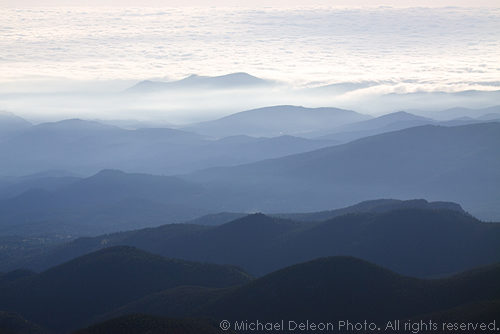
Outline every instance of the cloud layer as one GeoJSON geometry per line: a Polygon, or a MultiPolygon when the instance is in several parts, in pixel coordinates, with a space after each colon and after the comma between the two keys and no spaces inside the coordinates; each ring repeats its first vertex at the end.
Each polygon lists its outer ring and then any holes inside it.
{"type": "MultiPolygon", "coordinates": [[[[383,101],[374,102],[378,96],[392,93],[431,92],[436,91],[453,92],[469,90],[498,90],[500,74],[500,9],[470,8],[325,8],[319,9],[171,8],[55,8],[0,8],[0,108],[35,118],[37,114],[75,116],[88,115],[94,117],[162,118],[167,121],[182,122],[204,119],[245,109],[273,104],[298,104],[310,106],[334,106],[379,112],[411,106],[404,104],[390,105],[383,101]],[[131,100],[122,106],[123,97],[99,95],[119,92],[138,81],[147,79],[170,80],[182,78],[192,73],[214,76],[233,72],[247,72],[255,76],[286,82],[287,88],[283,90],[222,95],[173,95],[144,100],[131,100]],[[322,94],[304,94],[295,89],[339,83],[361,83],[361,89],[340,96],[330,91],[322,94]]],[[[489,106],[489,102],[464,106],[489,106]]],[[[454,102],[446,103],[442,107],[457,106],[454,102]]]]}
{"type": "Polygon", "coordinates": [[[281,9],[251,10],[247,9],[181,8],[160,9],[83,8],[0,9],[0,70],[4,81],[34,76],[62,77],[80,80],[145,79],[155,77],[179,78],[191,73],[214,75],[243,71],[256,75],[300,83],[322,82],[345,82],[371,80],[413,81],[423,84],[464,86],[489,83],[498,79],[500,70],[498,59],[500,52],[500,10],[451,8],[429,9],[306,9],[287,10],[281,9]]]}

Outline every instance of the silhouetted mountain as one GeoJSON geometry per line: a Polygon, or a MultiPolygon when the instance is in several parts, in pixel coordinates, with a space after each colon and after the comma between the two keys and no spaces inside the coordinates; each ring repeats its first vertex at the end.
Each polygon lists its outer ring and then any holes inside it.
{"type": "Polygon", "coordinates": [[[156,293],[151,294],[122,306],[106,314],[101,315],[97,320],[98,321],[115,318],[126,314],[141,313],[160,316],[167,315],[170,317],[185,317],[186,315],[201,314],[199,312],[218,299],[230,293],[236,289],[235,287],[223,288],[211,288],[195,286],[183,286],[175,288],[169,289],[156,293]]]}
{"type": "Polygon", "coordinates": [[[491,113],[485,114],[477,118],[479,120],[485,121],[489,121],[493,120],[500,121],[500,107],[496,107],[498,108],[494,111],[499,111],[496,113],[491,113]]]}
{"type": "MultiPolygon", "coordinates": [[[[453,210],[441,208],[432,204],[410,207],[416,203],[402,203],[364,209],[365,213],[348,208],[344,212],[349,214],[341,215],[341,211],[329,215],[334,217],[324,221],[306,221],[300,222],[257,214],[250,215],[219,226],[207,226],[184,224],[165,225],[160,227],[105,235],[92,238],[81,238],[46,250],[38,256],[28,256],[15,262],[7,262],[0,270],[7,270],[20,267],[36,269],[43,269],[104,247],[118,245],[129,245],[170,257],[206,262],[237,265],[254,274],[261,275],[286,266],[324,256],[349,255],[368,260],[406,275],[429,277],[444,275],[500,261],[500,224],[484,223],[448,204],[453,210]]],[[[326,214],[311,214],[311,219],[327,218],[326,214]]]]}
{"type": "MultiPolygon", "coordinates": [[[[46,236],[39,235],[35,237],[23,236],[0,236],[0,267],[12,272],[4,274],[0,274],[0,281],[7,279],[14,273],[19,272],[18,274],[26,273],[27,274],[31,273],[31,271],[25,271],[17,268],[28,268],[27,263],[31,263],[39,261],[44,255],[48,255],[50,250],[54,248],[54,246],[67,243],[75,239],[64,235],[46,236]]],[[[61,263],[61,261],[57,261],[57,263],[61,263]]]]}
{"type": "Polygon", "coordinates": [[[32,126],[32,124],[26,120],[11,113],[3,111],[0,111],[0,141],[7,137],[26,129],[32,126]]]}
{"type": "Polygon", "coordinates": [[[339,207],[372,198],[424,198],[433,199],[442,198],[462,204],[466,210],[484,219],[500,219],[500,189],[494,185],[500,183],[500,147],[495,143],[500,142],[500,123],[483,123],[456,127],[422,126],[360,139],[343,145],[339,145],[310,152],[228,168],[215,168],[193,173],[185,178],[211,186],[213,194],[223,194],[227,196],[221,204],[212,206],[219,211],[242,211],[255,210],[275,212],[304,211],[316,211],[331,207],[339,207]]]}
{"type": "Polygon", "coordinates": [[[5,334],[49,334],[50,332],[44,329],[38,325],[31,322],[25,319],[19,315],[15,313],[11,312],[0,311],[0,333],[5,334]]]}
{"type": "Polygon", "coordinates": [[[81,333],[113,333],[118,330],[130,329],[133,333],[146,330],[153,332],[170,328],[188,330],[192,328],[205,333],[197,324],[211,328],[210,323],[218,324],[220,320],[241,321],[256,319],[263,321],[327,321],[335,323],[339,320],[383,322],[398,319],[423,319],[432,315],[434,320],[450,320],[459,315],[466,319],[486,319],[497,314],[497,302],[500,298],[500,264],[482,267],[447,278],[428,280],[405,277],[365,261],[350,257],[331,257],[318,259],[288,267],[251,281],[246,274],[233,267],[170,260],[127,247],[114,247],[82,257],[37,275],[0,284],[0,307],[18,312],[23,317],[36,321],[54,330],[66,332],[79,326],[83,327],[96,320],[115,318],[84,329],[81,333]],[[213,318],[214,322],[191,320],[159,320],[155,317],[126,314],[146,312],[155,316],[213,318]],[[193,286],[180,286],[184,283],[193,286]]]}
{"type": "Polygon", "coordinates": [[[31,277],[37,274],[33,271],[21,269],[18,269],[13,271],[5,273],[0,273],[0,284],[7,284],[13,282],[17,280],[23,279],[31,277]]]}
{"type": "MultiPolygon", "coordinates": [[[[414,113],[435,119],[443,121],[449,121],[455,119],[466,117],[471,119],[484,120],[482,121],[491,120],[487,118],[489,117],[484,118],[489,114],[496,114],[500,112],[500,105],[490,107],[474,109],[473,108],[457,107],[445,109],[443,110],[433,111],[413,110],[414,113]]],[[[492,93],[497,95],[500,91],[492,92],[492,93]]],[[[489,92],[484,92],[487,94],[489,92]]]]}
{"type": "Polygon", "coordinates": [[[412,122],[416,121],[423,122],[432,122],[432,119],[416,115],[404,111],[400,111],[383,115],[376,118],[360,122],[355,123],[351,125],[347,125],[343,127],[346,130],[351,130],[349,131],[358,130],[368,130],[382,127],[389,126],[397,122],[412,122]]]}
{"type": "Polygon", "coordinates": [[[205,264],[168,259],[129,247],[112,247],[81,257],[38,274],[16,280],[0,285],[0,308],[14,311],[47,327],[60,330],[82,326],[93,317],[148,294],[182,285],[195,285],[211,287],[223,287],[236,285],[248,282],[251,277],[236,267],[205,264]]]}
{"type": "Polygon", "coordinates": [[[375,321],[397,319],[430,312],[473,301],[494,299],[500,297],[500,287],[494,282],[500,278],[500,266],[495,266],[479,272],[470,272],[446,279],[431,281],[419,280],[400,276],[383,268],[352,258],[339,257],[320,259],[286,268],[256,280],[207,306],[203,313],[223,316],[229,319],[250,319],[273,320],[282,319],[313,320],[320,321],[325,319],[334,320],[348,319],[352,321],[367,320],[375,321]]]}
{"type": "MultiPolygon", "coordinates": [[[[324,134],[318,138],[324,139],[337,140],[337,141],[346,142],[357,139],[387,132],[400,130],[417,126],[438,123],[430,118],[415,115],[402,111],[384,115],[368,120],[352,123],[339,127],[328,134],[324,134]]],[[[308,137],[317,136],[322,133],[308,134],[308,137]]]]}
{"type": "Polygon", "coordinates": [[[55,191],[65,187],[81,179],[73,176],[58,176],[54,177],[50,176],[42,176],[38,177],[34,176],[32,177],[27,177],[9,178],[0,187],[0,199],[4,199],[14,197],[20,195],[25,192],[34,189],[39,189],[47,191],[55,191]]]}
{"type": "Polygon", "coordinates": [[[161,120],[152,120],[148,121],[144,120],[128,119],[94,119],[94,121],[104,124],[109,125],[116,126],[125,129],[133,130],[146,129],[169,128],[169,129],[176,128],[174,124],[161,120]]]}
{"type": "Polygon", "coordinates": [[[396,92],[378,96],[371,98],[367,97],[364,102],[370,104],[370,110],[379,110],[380,113],[386,110],[406,110],[414,114],[442,121],[464,116],[469,116],[476,118],[484,113],[480,111],[487,108],[483,106],[490,106],[495,103],[498,103],[500,96],[500,90],[466,90],[453,92],[441,91],[419,91],[404,93],[396,92]],[[468,109],[456,106],[469,106],[471,113],[459,114],[460,110],[468,109]],[[441,112],[444,110],[449,110],[449,112],[441,112]]]}
{"type": "Polygon", "coordinates": [[[376,200],[366,201],[347,207],[339,209],[326,211],[307,213],[272,214],[272,215],[280,218],[291,219],[295,221],[322,221],[343,215],[353,213],[382,213],[395,210],[408,209],[424,209],[437,210],[442,209],[456,211],[462,213],[466,213],[459,204],[451,202],[429,202],[422,199],[410,200],[380,199],[376,200]]]}
{"type": "Polygon", "coordinates": [[[353,111],[334,108],[306,108],[298,106],[282,105],[250,110],[237,113],[216,120],[190,125],[184,129],[206,135],[218,137],[241,135],[272,137],[283,135],[301,135],[316,131],[324,131],[335,128],[342,125],[371,118],[371,116],[360,114],[353,111]]]}
{"type": "Polygon", "coordinates": [[[1,220],[0,231],[3,235],[12,235],[77,234],[81,235],[96,234],[162,224],[173,221],[190,219],[208,212],[202,208],[189,206],[185,199],[196,198],[204,189],[197,185],[174,177],[149,175],[145,174],[126,174],[120,171],[104,170],[93,176],[73,182],[66,186],[51,192],[40,190],[31,190],[11,199],[0,201],[0,216],[1,220]]]}
{"type": "MultiPolygon", "coordinates": [[[[365,201],[348,207],[337,209],[317,212],[299,213],[281,213],[267,214],[268,216],[305,222],[319,222],[339,216],[351,213],[379,213],[402,209],[445,209],[465,213],[460,205],[452,202],[431,202],[421,199],[411,200],[380,199],[376,200],[365,201]]],[[[222,212],[221,213],[205,215],[187,222],[188,224],[209,225],[221,225],[248,215],[244,213],[222,212]]]]}
{"type": "MultiPolygon", "coordinates": [[[[430,313],[437,314],[446,310],[476,303],[488,305],[486,311],[473,307],[463,308],[465,318],[457,319],[461,322],[475,313],[483,317],[492,316],[487,320],[491,322],[498,313],[488,313],[500,295],[500,288],[497,282],[500,278],[500,266],[496,265],[475,270],[447,278],[435,280],[422,280],[398,275],[388,270],[358,259],[347,257],[329,257],[295,265],[278,271],[231,290],[219,290],[219,298],[211,298],[199,307],[190,308],[186,306],[207,292],[196,290],[184,291],[184,298],[179,298],[179,292],[167,291],[149,296],[120,309],[117,313],[125,313],[143,308],[155,314],[169,315],[175,304],[182,310],[188,310],[183,316],[211,316],[218,320],[225,319],[239,322],[256,318],[262,322],[288,320],[298,321],[321,322],[331,322],[336,325],[338,320],[348,320],[352,322],[368,320],[377,322],[384,329],[385,321],[423,316],[430,313]]],[[[443,316],[440,320],[452,320],[447,316],[443,316]]]]}
{"type": "Polygon", "coordinates": [[[132,314],[109,320],[101,323],[95,324],[87,328],[76,331],[74,334],[153,334],[207,334],[236,333],[232,331],[225,331],[221,330],[218,323],[204,319],[178,319],[158,317],[141,314],[132,314]]]}
{"type": "Polygon", "coordinates": [[[461,203],[467,211],[483,219],[495,220],[500,217],[500,188],[492,186],[500,181],[500,148],[496,143],[500,141],[500,123],[483,123],[457,127],[423,126],[369,137],[345,144],[300,154],[227,168],[215,168],[183,176],[188,183],[172,178],[164,182],[162,178],[120,174],[121,185],[115,182],[106,183],[106,178],[91,178],[81,181],[92,185],[92,191],[81,187],[79,182],[54,192],[30,191],[12,199],[0,201],[0,217],[3,223],[0,230],[3,235],[14,234],[39,233],[41,225],[70,234],[95,234],[189,220],[201,215],[216,212],[305,212],[345,206],[371,198],[416,198],[443,199],[461,203]],[[100,200],[109,195],[106,201],[100,200]]]}
{"type": "Polygon", "coordinates": [[[255,77],[246,73],[234,73],[225,75],[212,77],[207,76],[191,75],[181,80],[169,82],[149,81],[151,80],[142,81],[125,91],[128,93],[148,93],[159,92],[169,90],[174,90],[187,89],[191,90],[208,89],[234,89],[249,88],[263,86],[268,86],[272,84],[272,82],[255,77]]]}
{"type": "Polygon", "coordinates": [[[231,222],[231,221],[245,217],[248,214],[242,213],[221,212],[223,213],[211,214],[205,215],[194,219],[187,222],[187,224],[206,225],[216,226],[231,222]]]}
{"type": "Polygon", "coordinates": [[[419,316],[420,319],[432,319],[437,322],[453,322],[457,323],[466,322],[473,322],[478,323],[483,322],[488,324],[497,319],[497,324],[500,308],[500,298],[495,300],[488,300],[469,303],[433,313],[419,316]]]}
{"type": "Polygon", "coordinates": [[[94,173],[99,170],[119,166],[129,160],[140,159],[140,151],[155,145],[166,145],[173,142],[182,143],[187,143],[200,140],[199,136],[181,131],[170,129],[151,129],[127,130],[96,122],[73,119],[56,122],[40,124],[27,129],[5,140],[0,146],[0,153],[7,158],[0,171],[5,175],[17,175],[37,173],[43,170],[65,170],[80,174],[94,173]]]}
{"type": "Polygon", "coordinates": [[[151,128],[128,130],[92,121],[76,120],[67,120],[59,122],[47,123],[34,126],[6,139],[0,143],[0,153],[5,159],[0,168],[0,175],[18,175],[37,173],[44,170],[64,170],[82,175],[93,174],[100,170],[112,168],[135,172],[145,172],[159,174],[167,174],[184,173],[200,169],[217,166],[230,166],[307,151],[332,145],[336,142],[329,140],[309,140],[287,136],[275,138],[257,138],[247,137],[242,140],[227,139],[215,140],[184,131],[165,128],[151,128]]]}

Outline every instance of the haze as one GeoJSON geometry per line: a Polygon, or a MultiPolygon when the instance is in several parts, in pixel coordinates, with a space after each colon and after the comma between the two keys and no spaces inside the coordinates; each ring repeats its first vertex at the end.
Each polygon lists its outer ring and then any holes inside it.
{"type": "Polygon", "coordinates": [[[307,9],[265,8],[161,8],[91,7],[83,8],[0,8],[0,28],[2,32],[0,43],[0,109],[18,114],[33,121],[53,120],[75,117],[107,119],[136,119],[178,123],[206,120],[247,109],[279,104],[293,104],[313,107],[328,106],[347,108],[373,114],[380,114],[403,109],[444,109],[458,106],[480,108],[496,105],[492,99],[430,100],[399,99],[396,103],[380,97],[395,93],[399,95],[417,92],[459,92],[471,90],[493,91],[498,89],[500,73],[498,58],[500,51],[500,10],[496,8],[311,8],[307,9]],[[190,90],[181,94],[141,97],[130,101],[116,95],[143,80],[171,81],[184,78],[192,74],[215,76],[243,72],[280,83],[272,91],[248,89],[239,92],[190,90]],[[330,84],[350,85],[356,89],[341,90],[335,94],[314,94],[306,89],[330,84]]]}

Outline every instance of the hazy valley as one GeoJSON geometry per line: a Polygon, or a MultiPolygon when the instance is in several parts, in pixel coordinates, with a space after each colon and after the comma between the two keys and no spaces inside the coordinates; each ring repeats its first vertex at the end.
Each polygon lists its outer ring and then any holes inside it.
{"type": "Polygon", "coordinates": [[[500,331],[500,8],[490,0],[418,0],[281,1],[244,3],[238,0],[126,0],[5,0],[0,9],[0,334],[246,334],[311,333],[486,334],[500,331]]]}

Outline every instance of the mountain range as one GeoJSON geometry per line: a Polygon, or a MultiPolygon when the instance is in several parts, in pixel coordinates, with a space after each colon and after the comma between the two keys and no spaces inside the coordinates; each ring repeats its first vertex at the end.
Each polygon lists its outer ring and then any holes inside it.
{"type": "Polygon", "coordinates": [[[216,140],[193,133],[169,128],[149,128],[130,130],[93,121],[73,119],[56,122],[38,124],[18,131],[0,141],[0,153],[5,159],[0,167],[0,176],[22,176],[50,170],[64,170],[68,172],[83,175],[91,175],[103,169],[115,168],[127,171],[169,175],[188,172],[210,167],[235,165],[307,151],[336,144],[334,140],[314,140],[288,136],[279,136],[275,138],[257,138],[246,136],[237,136],[216,140]]]}
{"type": "Polygon", "coordinates": [[[500,123],[493,122],[451,127],[425,125],[364,138],[344,144],[295,155],[227,168],[215,168],[197,172],[184,176],[186,180],[202,184],[212,188],[212,194],[228,196],[218,205],[211,205],[219,211],[245,211],[252,210],[272,212],[309,211],[323,210],[329,207],[338,207],[373,198],[427,198],[433,200],[445,199],[460,203],[470,212],[481,218],[494,220],[500,217],[498,187],[493,186],[500,183],[500,148],[496,143],[500,141],[500,123]]]}
{"type": "MultiPolygon", "coordinates": [[[[430,203],[423,200],[403,201],[379,200],[367,202],[351,207],[334,211],[305,214],[282,214],[271,216],[260,214],[251,214],[220,225],[169,224],[157,227],[83,238],[46,247],[31,248],[24,251],[18,250],[15,257],[5,258],[0,270],[7,271],[16,268],[28,268],[36,270],[43,270],[71,259],[106,247],[122,245],[132,246],[169,257],[195,261],[236,265],[255,275],[262,275],[286,266],[324,256],[347,255],[358,257],[383,266],[402,274],[423,277],[436,277],[500,261],[500,228],[498,224],[481,222],[463,211],[459,205],[442,202],[430,203]]],[[[7,246],[3,253],[9,254],[7,246]]]]}
{"type": "Polygon", "coordinates": [[[174,326],[202,328],[206,326],[217,333],[207,320],[198,321],[194,318],[213,319],[213,323],[218,323],[223,319],[233,322],[254,319],[264,322],[296,321],[322,322],[353,321],[374,321],[383,326],[388,321],[418,317],[423,320],[432,319],[436,313],[442,322],[453,318],[457,309],[468,310],[463,314],[472,318],[480,305],[496,306],[500,297],[500,266],[493,265],[476,269],[442,279],[424,280],[400,275],[365,261],[350,257],[326,257],[294,265],[253,280],[243,272],[234,267],[210,265],[167,259],[128,247],[114,247],[89,254],[40,273],[8,273],[0,276],[0,304],[2,308],[17,312],[21,316],[54,332],[65,332],[80,327],[87,327],[79,333],[117,333],[130,326],[132,334],[145,327],[153,333],[160,328],[174,326]],[[88,327],[91,323],[103,320],[98,324],[88,327]],[[187,320],[177,320],[172,318],[183,318],[187,320]]]}
{"type": "MultiPolygon", "coordinates": [[[[4,113],[0,120],[0,152],[5,159],[0,169],[0,177],[21,176],[54,170],[59,170],[78,175],[91,175],[103,169],[113,168],[126,171],[168,175],[186,173],[211,167],[232,166],[309,151],[379,134],[427,124],[449,126],[465,125],[500,119],[494,108],[484,109],[485,114],[478,118],[457,119],[444,122],[403,112],[390,113],[376,118],[351,111],[334,108],[307,108],[295,106],[274,106],[236,113],[219,119],[187,126],[183,130],[168,128],[152,128],[125,129],[100,122],[72,119],[35,125],[15,115],[4,113]]],[[[0,178],[0,194],[2,185],[0,178]]]]}
{"type": "Polygon", "coordinates": [[[372,119],[347,124],[339,127],[333,130],[330,130],[328,134],[324,134],[324,132],[318,132],[308,135],[308,137],[315,137],[325,139],[337,140],[342,142],[346,142],[365,137],[371,136],[382,133],[400,130],[412,127],[439,123],[432,119],[415,115],[404,111],[400,111],[380,116],[372,119]]]}
{"type": "Polygon", "coordinates": [[[213,77],[193,74],[181,80],[164,82],[165,81],[154,81],[148,80],[140,82],[125,91],[125,93],[138,93],[142,94],[146,93],[155,93],[165,91],[186,89],[189,90],[195,90],[236,89],[272,86],[275,82],[258,78],[247,73],[239,72],[213,77]]]}
{"type": "Polygon", "coordinates": [[[32,126],[32,124],[26,120],[20,117],[8,112],[0,111],[0,140],[1,140],[18,132],[28,128],[32,126]]]}
{"type": "Polygon", "coordinates": [[[52,234],[91,235],[189,220],[205,214],[221,212],[260,212],[275,213],[320,211],[347,206],[362,201],[377,198],[426,198],[434,201],[444,199],[459,203],[470,213],[484,220],[500,220],[500,194],[497,186],[500,181],[500,152],[497,144],[500,140],[500,123],[493,122],[451,127],[425,125],[364,138],[344,144],[299,154],[231,167],[214,168],[179,176],[161,176],[105,170],[86,178],[63,177],[65,179],[47,178],[39,181],[35,178],[16,187],[8,184],[3,186],[5,197],[0,202],[0,235],[29,235],[52,234]]]}
{"type": "Polygon", "coordinates": [[[91,177],[72,179],[69,183],[50,191],[50,189],[33,188],[17,196],[0,201],[0,234],[7,235],[84,235],[151,226],[193,218],[208,212],[204,205],[190,203],[185,199],[194,200],[207,192],[203,186],[171,176],[158,176],[146,174],[128,174],[113,170],[104,170],[91,177]]]}
{"type": "Polygon", "coordinates": [[[168,259],[128,247],[113,247],[83,256],[38,274],[32,272],[10,273],[0,276],[0,308],[16,312],[33,321],[58,330],[81,326],[94,316],[109,311],[118,306],[154,292],[183,285],[197,285],[209,287],[225,287],[243,284],[252,278],[240,269],[233,267],[198,263],[168,259]]]}
{"type": "Polygon", "coordinates": [[[284,135],[291,135],[300,136],[312,132],[333,130],[335,128],[350,123],[370,119],[371,116],[360,114],[353,111],[335,108],[307,108],[299,106],[283,105],[250,110],[237,113],[218,119],[206,122],[190,125],[184,128],[185,130],[211,136],[220,137],[239,135],[259,136],[272,137],[284,135]]]}

